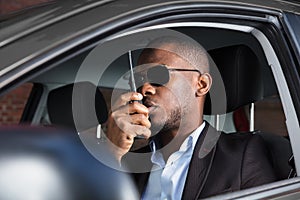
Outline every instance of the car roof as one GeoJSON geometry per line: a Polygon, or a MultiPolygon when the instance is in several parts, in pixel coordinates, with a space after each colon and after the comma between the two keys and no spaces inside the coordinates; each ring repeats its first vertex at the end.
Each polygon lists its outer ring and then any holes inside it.
{"type": "Polygon", "coordinates": [[[163,0],[165,1],[157,0],[146,1],[130,0],[84,0],[62,1],[48,0],[41,3],[16,12],[0,15],[0,20],[2,29],[0,33],[0,47],[6,43],[2,42],[9,37],[32,27],[42,27],[54,22],[68,18],[94,8],[99,8],[99,14],[106,18],[112,17],[111,12],[115,15],[124,13],[137,8],[141,8],[149,6],[165,6],[172,4],[205,2],[217,4],[224,3],[222,4],[245,5],[245,4],[259,8],[264,8],[281,11],[291,12],[300,14],[300,1],[296,0],[263,0],[265,1],[257,0],[200,0],[193,1],[171,0],[163,0]],[[110,12],[100,12],[102,7],[102,11],[107,8],[106,5],[110,6],[110,12]]]}
{"type": "MultiPolygon", "coordinates": [[[[130,0],[68,0],[64,1],[50,0],[44,0],[40,2],[33,5],[24,6],[17,9],[11,12],[5,12],[5,10],[1,11],[0,16],[0,21],[2,22],[7,20],[11,20],[15,17],[22,16],[22,18],[35,17],[35,11],[38,10],[42,11],[41,13],[52,11],[52,17],[56,17],[73,11],[83,7],[87,8],[100,7],[106,4],[110,4],[118,7],[120,11],[130,10],[136,7],[141,7],[158,4],[165,5],[175,3],[186,2],[195,3],[199,2],[204,3],[227,3],[231,4],[242,5],[247,4],[251,6],[274,9],[291,12],[300,13],[300,0],[266,0],[262,1],[258,0],[198,0],[188,0],[184,1],[180,0],[151,0],[151,2],[144,1],[130,0]]],[[[46,18],[49,19],[49,16],[46,18]]],[[[81,9],[82,11],[85,9],[81,9]]]]}

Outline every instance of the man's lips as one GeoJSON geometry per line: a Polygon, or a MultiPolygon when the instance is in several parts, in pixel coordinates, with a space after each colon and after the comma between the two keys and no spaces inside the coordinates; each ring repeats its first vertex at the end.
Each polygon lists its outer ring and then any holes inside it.
{"type": "Polygon", "coordinates": [[[152,101],[147,100],[142,103],[149,109],[149,113],[152,112],[156,107],[157,109],[157,104],[156,104],[152,101]]]}
{"type": "Polygon", "coordinates": [[[157,107],[158,106],[153,106],[155,105],[148,107],[149,113],[150,115],[157,107]]]}

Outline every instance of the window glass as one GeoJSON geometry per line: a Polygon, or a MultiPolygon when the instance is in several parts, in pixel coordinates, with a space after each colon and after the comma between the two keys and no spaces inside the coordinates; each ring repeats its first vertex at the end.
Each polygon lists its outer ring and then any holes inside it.
{"type": "MultiPolygon", "coordinates": [[[[288,133],[285,124],[285,117],[272,72],[260,44],[252,34],[230,30],[193,27],[184,27],[177,30],[203,45],[215,62],[210,72],[213,78],[213,86],[209,92],[212,107],[220,108],[218,103],[222,103],[220,112],[216,114],[205,113],[205,119],[218,130],[226,133],[224,137],[231,137],[230,133],[245,136],[260,132],[288,137],[288,133]],[[242,63],[235,66],[237,62],[228,52],[239,56],[236,50],[251,53],[239,58],[242,63]],[[251,114],[251,106],[254,102],[254,118],[251,114]],[[229,111],[224,113],[228,108],[224,108],[229,101],[226,107],[230,107],[229,111]],[[256,58],[252,66],[252,60],[248,58],[256,58]],[[253,133],[251,127],[254,123],[253,133]],[[226,96],[222,94],[226,92],[226,96]]],[[[115,38],[94,48],[86,54],[86,52],[74,58],[63,63],[58,67],[38,77],[34,81],[42,84],[49,89],[44,119],[49,118],[49,124],[75,128],[83,136],[89,133],[87,142],[92,142],[87,147],[95,157],[99,153],[92,148],[97,139],[97,145],[101,143],[101,134],[98,129],[100,123],[104,130],[106,126],[105,121],[99,122],[98,111],[107,111],[103,109],[95,110],[93,93],[91,97],[93,101],[85,101],[88,97],[85,90],[78,89],[76,94],[84,94],[80,102],[85,104],[82,109],[74,104],[75,97],[72,84],[84,81],[92,83],[100,90],[105,102],[101,106],[106,106],[109,113],[116,99],[123,93],[130,91],[129,81],[130,59],[131,54],[133,67],[138,66],[137,62],[142,49],[154,36],[146,31],[146,34],[129,35],[128,39],[115,38]],[[74,115],[74,111],[78,112],[78,116],[74,115]],[[84,120],[85,125],[79,123],[84,120]],[[86,112],[89,108],[91,112],[86,112]]],[[[270,156],[275,165],[280,164],[275,170],[282,171],[281,164],[285,164],[283,175],[278,175],[277,180],[288,179],[289,168],[288,161],[289,156],[282,155],[282,160],[270,156]]],[[[144,141],[136,139],[129,153],[135,154],[134,150],[140,149],[146,145],[144,141]]],[[[289,142],[285,140],[288,146],[286,153],[290,153],[289,142]]],[[[267,136],[265,142],[269,145],[267,136]]],[[[270,145],[271,152],[274,146],[270,145]]],[[[272,154],[278,156],[276,147],[276,153],[272,154]]],[[[225,169],[230,171],[230,166],[225,169]]],[[[169,78],[169,74],[164,74],[169,78]]],[[[138,71],[139,67],[134,69],[138,71]]]]}
{"type": "Polygon", "coordinates": [[[29,96],[32,89],[33,84],[31,83],[26,83],[22,85],[9,92],[5,95],[0,97],[0,125],[12,125],[17,124],[19,123],[21,118],[27,101],[29,96]]]}
{"type": "MultiPolygon", "coordinates": [[[[300,16],[292,13],[285,13],[286,19],[285,17],[285,21],[289,30],[289,32],[294,43],[296,48],[294,49],[299,53],[295,55],[298,57],[298,63],[300,59],[299,55],[300,53],[300,29],[299,25],[300,21],[300,16]]],[[[300,71],[299,67],[298,69],[298,73],[300,71]]]]}
{"type": "Polygon", "coordinates": [[[286,137],[288,136],[288,134],[285,122],[285,117],[280,99],[277,95],[273,95],[273,96],[268,97],[263,100],[256,103],[255,104],[255,128],[262,131],[267,132],[286,137]]]}

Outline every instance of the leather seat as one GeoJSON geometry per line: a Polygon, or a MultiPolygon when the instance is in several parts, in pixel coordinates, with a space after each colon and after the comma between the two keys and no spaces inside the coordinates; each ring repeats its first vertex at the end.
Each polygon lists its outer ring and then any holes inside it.
{"type": "Polygon", "coordinates": [[[49,117],[52,124],[74,129],[80,132],[96,126],[105,122],[107,118],[108,113],[106,103],[103,96],[101,92],[93,83],[87,82],[78,82],[70,84],[51,90],[48,96],[47,106],[49,117]]]}
{"type": "Polygon", "coordinates": [[[206,100],[204,110],[204,114],[208,115],[223,114],[234,111],[239,107],[243,106],[262,99],[263,97],[263,85],[261,67],[255,53],[248,47],[244,45],[236,45],[216,49],[209,51],[209,55],[211,56],[212,60],[210,64],[211,68],[210,74],[212,75],[213,81],[212,87],[206,100]]]}

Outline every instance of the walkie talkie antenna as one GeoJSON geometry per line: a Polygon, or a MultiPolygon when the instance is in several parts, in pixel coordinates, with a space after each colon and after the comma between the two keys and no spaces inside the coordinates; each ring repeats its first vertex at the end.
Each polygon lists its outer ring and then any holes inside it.
{"type": "MultiPolygon", "coordinates": [[[[133,69],[132,56],[131,52],[129,49],[128,54],[130,69],[130,83],[131,91],[136,92],[137,92],[137,90],[135,81],[133,69]]],[[[140,135],[138,135],[134,138],[137,139],[144,139],[144,136],[140,135]]],[[[140,101],[136,101],[141,103],[143,102],[140,101]]],[[[132,100],[131,103],[133,102],[132,100]]]]}
{"type": "Polygon", "coordinates": [[[128,54],[129,59],[130,71],[130,86],[132,91],[137,92],[137,90],[135,82],[134,74],[133,70],[132,57],[131,51],[129,49],[128,54]]]}

